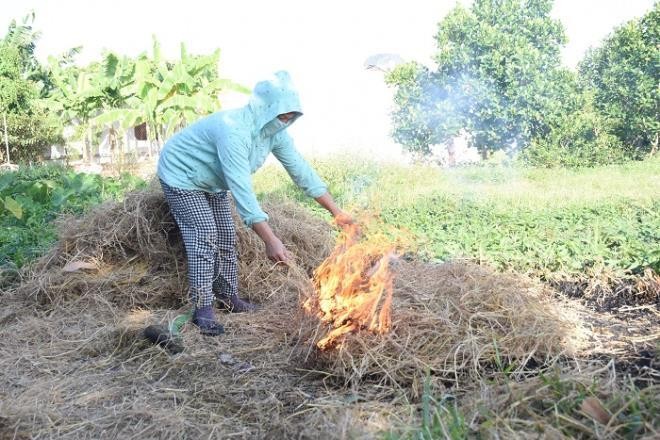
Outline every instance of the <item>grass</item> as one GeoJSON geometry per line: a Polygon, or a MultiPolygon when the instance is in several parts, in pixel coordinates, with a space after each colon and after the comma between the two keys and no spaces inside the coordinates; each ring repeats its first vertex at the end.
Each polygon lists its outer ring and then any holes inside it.
{"type": "MultiPolygon", "coordinates": [[[[580,170],[552,170],[497,166],[459,168],[450,170],[427,166],[378,165],[365,161],[338,158],[330,161],[315,163],[315,167],[339,202],[358,215],[365,212],[377,212],[385,224],[414,234],[417,252],[429,260],[445,261],[449,259],[466,258],[488,263],[504,270],[510,269],[547,278],[559,273],[574,276],[586,274],[592,276],[605,272],[617,275],[638,274],[649,267],[660,273],[660,159],[580,170]]],[[[279,166],[269,166],[255,176],[255,187],[262,196],[269,193],[300,201],[319,215],[324,215],[319,207],[297,190],[279,166]]]]}
{"type": "MultiPolygon", "coordinates": [[[[385,225],[413,237],[414,251],[427,260],[436,261],[465,258],[494,265],[500,269],[529,273],[545,279],[558,276],[597,276],[602,273],[618,276],[641,274],[647,267],[660,271],[660,159],[580,170],[519,168],[511,166],[476,166],[452,169],[440,169],[436,167],[382,164],[345,157],[313,163],[339,203],[357,215],[377,213],[385,225]]],[[[55,239],[52,220],[61,213],[80,213],[105,199],[118,197],[126,191],[144,184],[142,180],[125,175],[117,179],[80,174],[58,167],[26,168],[16,173],[0,173],[0,264],[11,263],[19,267],[42,253],[55,239]]],[[[278,165],[269,165],[255,175],[254,184],[258,195],[273,194],[298,201],[318,215],[327,216],[323,209],[299,191],[278,165]]]]}
{"type": "Polygon", "coordinates": [[[499,379],[479,385],[480,390],[467,396],[454,396],[449,394],[439,397],[431,395],[428,378],[425,383],[420,410],[420,425],[396,427],[384,436],[389,440],[409,439],[426,440],[441,438],[455,440],[471,438],[626,438],[651,438],[659,427],[660,401],[658,397],[660,385],[649,382],[640,387],[630,375],[618,373],[613,365],[598,368],[583,366],[583,371],[557,365],[525,381],[513,381],[504,370],[499,379]]]}
{"type": "Polygon", "coordinates": [[[141,179],[125,174],[118,178],[106,178],[96,175],[77,173],[61,166],[36,166],[38,167],[23,168],[16,172],[0,173],[0,267],[9,265],[20,267],[45,252],[56,239],[53,221],[61,214],[80,214],[107,199],[118,198],[129,190],[146,185],[141,179]]]}

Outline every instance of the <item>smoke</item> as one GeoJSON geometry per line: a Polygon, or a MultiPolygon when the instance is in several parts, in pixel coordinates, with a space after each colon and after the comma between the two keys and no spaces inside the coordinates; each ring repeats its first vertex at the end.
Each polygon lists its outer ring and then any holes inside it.
{"type": "Polygon", "coordinates": [[[496,79],[490,77],[478,78],[465,71],[439,72],[429,72],[418,77],[421,97],[420,123],[430,133],[429,140],[430,150],[438,150],[438,146],[444,146],[443,156],[451,155],[453,146],[467,144],[462,150],[467,159],[473,161],[475,157],[474,151],[478,151],[483,158],[491,151],[501,150],[510,157],[515,155],[528,141],[530,130],[529,124],[525,119],[516,96],[509,96],[497,87],[496,79]]]}

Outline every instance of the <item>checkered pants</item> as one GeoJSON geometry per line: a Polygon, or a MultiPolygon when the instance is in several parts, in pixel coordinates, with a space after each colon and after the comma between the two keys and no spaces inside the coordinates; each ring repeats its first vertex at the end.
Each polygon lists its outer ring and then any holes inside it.
{"type": "Polygon", "coordinates": [[[185,190],[169,186],[161,180],[161,185],[172,214],[182,234],[187,256],[190,301],[198,308],[214,304],[214,296],[229,297],[237,295],[238,280],[237,272],[236,236],[227,192],[211,193],[193,190],[185,190]]]}

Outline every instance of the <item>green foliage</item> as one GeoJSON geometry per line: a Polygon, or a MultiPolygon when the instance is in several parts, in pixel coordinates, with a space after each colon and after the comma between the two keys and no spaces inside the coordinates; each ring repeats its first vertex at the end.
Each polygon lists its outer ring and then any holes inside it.
{"type": "Polygon", "coordinates": [[[22,77],[33,83],[37,83],[38,88],[44,87],[47,81],[44,70],[35,57],[36,44],[41,35],[38,31],[34,30],[33,26],[36,16],[33,10],[25,16],[20,23],[15,20],[11,21],[3,41],[8,46],[16,49],[19,57],[20,72],[22,77]]]}
{"type": "Polygon", "coordinates": [[[36,96],[36,90],[30,82],[22,77],[21,66],[21,59],[19,49],[3,41],[0,41],[0,112],[12,113],[25,112],[30,110],[32,101],[36,96]]]}
{"type": "Polygon", "coordinates": [[[109,52],[104,54],[102,60],[83,68],[72,65],[69,56],[62,58],[49,57],[49,73],[56,87],[50,97],[53,109],[66,121],[78,121],[87,131],[85,135],[88,146],[92,142],[92,136],[88,129],[102,129],[108,127],[115,135],[118,128],[124,130],[143,123],[147,125],[147,134],[150,141],[160,143],[181,127],[220,108],[218,93],[223,90],[249,91],[244,87],[226,79],[219,78],[218,71],[219,49],[209,55],[190,55],[184,44],[181,44],[181,58],[175,62],[162,58],[159,41],[154,36],[152,54],[143,53],[134,59],[109,52]]]}
{"type": "Polygon", "coordinates": [[[660,272],[660,255],[654,245],[660,241],[660,221],[656,213],[660,208],[660,200],[646,207],[622,200],[590,206],[579,206],[557,209],[553,207],[502,207],[497,204],[468,198],[458,199],[441,194],[436,194],[412,207],[391,208],[383,211],[382,218],[389,224],[411,230],[424,242],[422,249],[428,257],[443,261],[459,257],[467,257],[492,264],[502,269],[513,269],[523,272],[534,272],[545,277],[556,272],[576,274],[599,272],[605,269],[637,271],[649,266],[660,272]]]}
{"type": "Polygon", "coordinates": [[[532,137],[546,134],[553,118],[575,108],[575,83],[572,73],[560,67],[560,50],[565,41],[564,31],[560,23],[550,17],[552,0],[476,0],[469,10],[457,5],[440,23],[436,38],[438,47],[435,57],[438,67],[434,72],[415,64],[403,65],[393,71],[387,78],[388,83],[395,86],[394,138],[413,152],[427,153],[429,143],[441,143],[454,136],[463,128],[472,135],[471,141],[484,156],[493,151],[510,149],[528,144],[532,137]]]}
{"type": "Polygon", "coordinates": [[[396,110],[392,114],[393,129],[392,134],[395,141],[401,144],[409,151],[420,156],[431,154],[430,145],[444,141],[459,130],[462,122],[459,118],[459,113],[452,107],[453,101],[448,101],[435,103],[429,96],[428,87],[432,84],[429,70],[423,66],[413,62],[399,66],[386,76],[386,83],[396,88],[395,100],[396,110]],[[444,116],[439,120],[434,120],[429,116],[436,113],[444,116]],[[435,106],[442,107],[441,111],[435,112],[435,106]]]}
{"type": "Polygon", "coordinates": [[[77,173],[60,167],[50,166],[42,167],[25,168],[15,172],[0,173],[0,266],[7,264],[21,266],[42,253],[55,239],[55,231],[52,222],[60,213],[79,214],[84,212],[90,207],[110,198],[116,198],[129,190],[144,186],[144,181],[129,175],[124,175],[117,179],[106,178],[96,175],[77,173]]]}
{"type": "MultiPolygon", "coordinates": [[[[458,258],[469,258],[505,269],[511,269],[544,277],[560,272],[571,275],[594,274],[607,271],[619,274],[640,272],[648,266],[660,272],[660,255],[657,244],[660,240],[660,183],[656,176],[660,175],[660,160],[589,169],[571,170],[520,169],[513,167],[474,167],[445,171],[430,167],[407,167],[374,164],[368,162],[340,160],[314,165],[342,204],[357,213],[376,212],[385,224],[413,234],[419,253],[427,259],[441,261],[458,258]]],[[[255,174],[255,188],[260,196],[268,193],[299,200],[319,215],[325,215],[313,202],[293,186],[283,171],[271,166],[255,174]]]]}
{"type": "Polygon", "coordinates": [[[660,3],[656,2],[651,11],[641,18],[630,21],[617,29],[606,39],[601,47],[591,51],[579,66],[580,78],[585,85],[594,90],[596,108],[614,123],[613,132],[627,149],[627,154],[634,158],[642,157],[658,148],[658,138],[660,131],[660,90],[658,83],[660,76],[660,3]]]}
{"type": "Polygon", "coordinates": [[[96,134],[107,127],[117,143],[122,131],[143,123],[147,124],[149,141],[160,143],[181,127],[219,108],[218,92],[225,90],[248,92],[246,87],[218,76],[219,49],[208,55],[191,55],[182,43],[180,60],[170,61],[162,57],[159,43],[154,36],[152,55],[142,54],[135,59],[109,52],[105,53],[100,61],[81,67],[74,65],[73,61],[80,48],[74,48],[58,57],[49,57],[47,68],[42,67],[33,56],[39,33],[33,30],[34,12],[19,23],[13,21],[0,45],[0,111],[15,113],[23,125],[10,129],[14,139],[21,139],[12,146],[12,151],[17,151],[16,156],[24,160],[33,160],[43,147],[60,139],[62,124],[77,126],[85,141],[82,153],[85,161],[91,156],[96,134]],[[61,119],[58,125],[48,121],[39,127],[45,110],[61,119]],[[25,134],[44,137],[32,139],[23,138],[25,134]]]}
{"type": "MultiPolygon", "coordinates": [[[[151,139],[161,141],[168,137],[177,129],[201,116],[217,110],[220,106],[217,95],[225,83],[218,78],[217,66],[219,58],[219,50],[208,56],[193,56],[188,54],[185,45],[181,44],[181,59],[176,62],[169,62],[161,57],[159,42],[154,38],[151,58],[146,54],[142,54],[134,61],[133,74],[128,77],[131,82],[126,89],[125,105],[113,106],[116,110],[97,117],[94,122],[103,124],[120,121],[125,128],[142,123],[148,123],[151,139]]],[[[116,75],[108,75],[110,70],[105,68],[105,79],[114,80],[116,75]]]]}
{"type": "Polygon", "coordinates": [[[68,123],[78,119],[81,125],[85,125],[91,116],[102,107],[102,91],[96,87],[92,80],[96,68],[82,69],[73,65],[68,65],[53,57],[49,57],[49,73],[55,87],[48,99],[49,108],[68,123]]]}
{"type": "MultiPolygon", "coordinates": [[[[33,54],[36,35],[29,24],[18,25],[14,20],[10,26],[8,33],[0,42],[0,126],[2,146],[0,150],[5,161],[28,161],[35,160],[42,152],[43,148],[60,140],[61,127],[58,122],[49,117],[38,100],[39,94],[38,84],[31,78],[38,76],[40,72],[33,54]],[[7,130],[9,145],[9,158],[6,154],[4,142],[5,118],[7,123],[7,130]]],[[[29,16],[24,22],[29,23],[29,16]]]]}
{"type": "Polygon", "coordinates": [[[559,116],[546,135],[532,139],[530,146],[522,151],[519,157],[522,161],[530,165],[541,167],[569,167],[592,166],[623,162],[626,158],[624,150],[618,138],[613,133],[613,126],[612,121],[607,119],[594,109],[589,98],[585,95],[586,101],[582,107],[574,112],[559,116]]]}
{"type": "Polygon", "coordinates": [[[37,160],[42,157],[45,149],[51,145],[63,142],[62,135],[62,126],[55,116],[48,113],[39,107],[35,107],[30,114],[7,114],[8,134],[10,157],[12,161],[20,163],[32,162],[37,160]]]}

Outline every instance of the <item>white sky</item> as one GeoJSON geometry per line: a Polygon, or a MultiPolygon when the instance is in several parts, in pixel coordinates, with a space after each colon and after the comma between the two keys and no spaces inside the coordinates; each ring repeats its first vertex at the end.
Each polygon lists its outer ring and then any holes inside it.
{"type": "MultiPolygon", "coordinates": [[[[132,56],[151,48],[151,35],[156,34],[167,57],[178,57],[180,41],[186,42],[190,53],[208,53],[219,47],[221,51],[220,75],[250,86],[263,77],[281,68],[290,71],[300,93],[305,115],[290,129],[300,149],[308,154],[321,154],[333,151],[360,151],[364,154],[395,157],[399,149],[388,137],[390,96],[380,73],[364,70],[364,61],[368,56],[382,52],[397,53],[407,60],[412,59],[428,63],[434,50],[434,37],[437,23],[457,2],[437,0],[339,0],[327,1],[297,0],[275,1],[264,0],[222,1],[188,0],[184,1],[118,0],[100,2],[84,0],[0,0],[0,35],[13,18],[21,18],[32,8],[36,13],[35,27],[43,33],[36,54],[41,60],[81,44],[84,49],[79,60],[86,62],[97,58],[104,48],[132,56]]],[[[570,42],[563,53],[566,65],[574,66],[588,47],[595,45],[617,25],[642,14],[652,7],[654,0],[556,0],[553,15],[564,23],[570,42]]],[[[225,101],[225,107],[241,105],[244,98],[234,96],[225,101]]]]}

